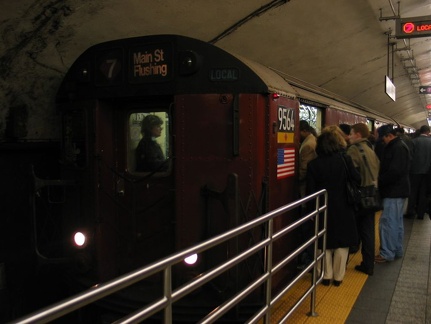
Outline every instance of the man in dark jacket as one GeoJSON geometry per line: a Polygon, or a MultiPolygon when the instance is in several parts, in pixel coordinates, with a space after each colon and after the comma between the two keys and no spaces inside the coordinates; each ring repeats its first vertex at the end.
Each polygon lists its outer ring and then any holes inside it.
{"type": "Polygon", "coordinates": [[[410,175],[411,193],[408,200],[408,207],[406,217],[409,218],[415,218],[416,213],[418,219],[423,219],[427,208],[427,187],[428,178],[427,176],[431,166],[431,145],[430,128],[427,124],[420,127],[420,135],[413,140],[412,160],[411,164],[410,175]]]}
{"type": "Polygon", "coordinates": [[[403,256],[403,238],[404,234],[403,219],[403,207],[406,199],[410,193],[410,183],[409,179],[410,159],[409,149],[406,145],[400,138],[396,136],[396,131],[388,128],[383,137],[385,144],[381,160],[378,181],[378,185],[383,202],[383,211],[380,218],[379,228],[380,240],[380,253],[375,257],[375,261],[379,263],[390,261],[403,256]]]}

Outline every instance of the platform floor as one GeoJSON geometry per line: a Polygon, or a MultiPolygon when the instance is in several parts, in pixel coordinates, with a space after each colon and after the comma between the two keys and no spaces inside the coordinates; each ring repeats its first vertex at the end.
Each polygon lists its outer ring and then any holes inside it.
{"type": "MultiPolygon", "coordinates": [[[[426,214],[425,220],[404,219],[405,230],[404,243],[404,257],[391,262],[375,265],[374,276],[368,276],[355,270],[354,266],[361,262],[361,253],[350,254],[345,277],[340,287],[318,285],[316,296],[316,316],[309,316],[310,308],[310,298],[306,299],[287,322],[292,323],[346,323],[350,324],[365,323],[369,324],[392,323],[431,323],[431,302],[429,298],[431,289],[429,285],[431,277],[430,270],[431,222],[426,214]]],[[[278,323],[280,319],[291,307],[292,300],[299,297],[310,284],[310,277],[299,283],[287,297],[277,304],[272,313],[271,322],[278,323]]],[[[381,213],[376,213],[376,255],[378,251],[379,243],[378,234],[378,221],[381,213]]]]}

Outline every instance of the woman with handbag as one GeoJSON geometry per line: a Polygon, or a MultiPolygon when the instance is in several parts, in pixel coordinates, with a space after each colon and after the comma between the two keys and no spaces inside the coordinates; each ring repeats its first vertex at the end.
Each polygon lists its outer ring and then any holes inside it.
{"type": "MultiPolygon", "coordinates": [[[[376,189],[379,169],[379,160],[368,140],[370,133],[366,124],[359,123],[351,126],[350,139],[351,145],[347,148],[347,153],[352,159],[355,166],[359,171],[361,175],[361,188],[375,188],[376,189]]],[[[360,207],[356,214],[356,218],[359,237],[361,242],[361,247],[362,261],[360,265],[355,266],[355,269],[368,275],[373,275],[374,267],[375,235],[375,209],[360,207]]],[[[367,191],[364,189],[363,192],[367,191]]]]}
{"type": "Polygon", "coordinates": [[[309,162],[308,166],[306,179],[307,183],[307,193],[310,194],[322,189],[326,189],[328,193],[327,226],[327,232],[326,251],[324,261],[324,278],[322,284],[329,285],[332,279],[335,286],[339,286],[344,278],[349,250],[348,248],[358,242],[358,236],[356,227],[354,205],[349,204],[346,187],[349,178],[359,184],[360,182],[360,175],[356,170],[350,157],[344,153],[347,145],[339,126],[330,126],[323,129],[321,134],[317,139],[317,144],[316,148],[317,158],[309,162]]]}

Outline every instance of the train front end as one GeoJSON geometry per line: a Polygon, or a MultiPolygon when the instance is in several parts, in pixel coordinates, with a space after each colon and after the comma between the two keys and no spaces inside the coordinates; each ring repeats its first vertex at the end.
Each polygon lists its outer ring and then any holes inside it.
{"type": "MultiPolygon", "coordinates": [[[[234,56],[210,44],[182,36],[160,35],[107,42],[91,47],[78,58],[66,76],[57,96],[57,103],[63,117],[63,177],[76,180],[77,185],[63,205],[63,236],[81,238],[80,243],[71,244],[67,254],[75,260],[70,276],[84,288],[112,279],[222,233],[298,198],[296,175],[298,144],[298,115],[299,105],[287,83],[265,68],[234,56]]],[[[192,299],[179,304],[177,313],[192,321],[191,312],[208,312],[217,305],[222,296],[230,295],[263,271],[262,258],[256,257],[204,287],[192,299]]],[[[254,237],[263,236],[263,231],[256,231],[248,236],[189,259],[174,269],[174,284],[180,285],[227,259],[252,243],[254,237]]],[[[109,307],[118,311],[130,311],[145,304],[147,297],[153,295],[160,278],[154,278],[119,295],[115,302],[109,302],[109,307]]],[[[280,255],[295,245],[296,237],[287,242],[280,242],[278,247],[280,255]]],[[[293,265],[274,281],[275,285],[294,275],[293,265]]],[[[295,219],[297,215],[289,215],[276,226],[280,228],[295,219]]],[[[247,301],[251,304],[259,304],[261,294],[257,293],[247,301]]]]}

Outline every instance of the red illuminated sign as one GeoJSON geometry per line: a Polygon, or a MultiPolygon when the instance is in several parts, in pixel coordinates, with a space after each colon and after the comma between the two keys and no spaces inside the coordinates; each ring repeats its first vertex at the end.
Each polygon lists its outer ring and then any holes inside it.
{"type": "Polygon", "coordinates": [[[427,37],[431,36],[431,16],[424,16],[420,17],[406,18],[396,19],[396,38],[404,38],[423,37],[427,37]]]}
{"type": "Polygon", "coordinates": [[[402,29],[405,33],[409,34],[413,32],[414,32],[415,28],[415,27],[414,23],[409,22],[403,25],[402,29]]]}

